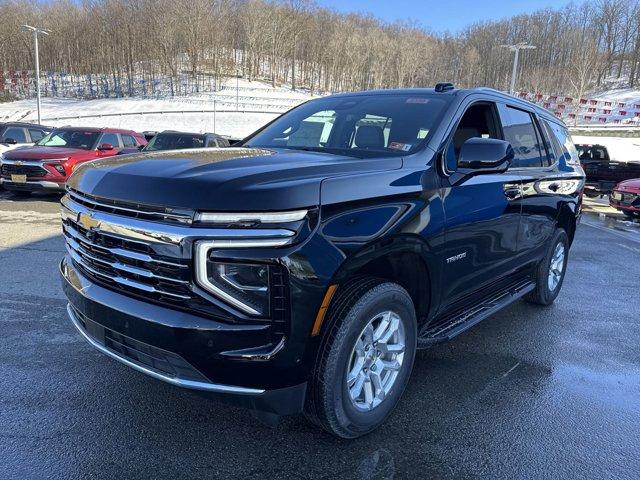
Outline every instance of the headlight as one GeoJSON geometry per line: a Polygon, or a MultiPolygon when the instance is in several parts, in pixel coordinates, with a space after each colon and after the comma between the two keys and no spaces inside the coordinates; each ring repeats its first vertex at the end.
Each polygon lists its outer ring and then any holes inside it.
{"type": "Polygon", "coordinates": [[[214,248],[269,248],[285,246],[291,242],[291,236],[286,238],[209,240],[196,242],[194,259],[196,281],[199,286],[220,299],[246,313],[256,316],[267,316],[270,312],[270,284],[271,270],[278,266],[265,264],[256,264],[239,262],[233,263],[222,261],[218,262],[209,255],[214,248]]]}
{"type": "Polygon", "coordinates": [[[251,314],[263,316],[269,313],[269,265],[258,265],[234,263],[218,263],[209,261],[207,267],[207,277],[209,284],[215,288],[214,293],[235,306],[251,314]]]}

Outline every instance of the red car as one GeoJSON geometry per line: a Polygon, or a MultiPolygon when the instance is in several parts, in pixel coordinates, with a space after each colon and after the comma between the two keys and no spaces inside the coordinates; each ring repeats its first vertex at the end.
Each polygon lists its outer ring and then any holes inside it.
{"type": "Polygon", "coordinates": [[[67,179],[78,164],[97,159],[116,155],[124,148],[137,148],[148,143],[142,134],[129,130],[102,128],[63,127],[54,130],[32,146],[15,149],[4,154],[1,161],[1,171],[0,180],[5,189],[20,193],[27,193],[38,190],[52,191],[63,190],[67,179]]]}
{"type": "Polygon", "coordinates": [[[611,195],[610,196],[610,205],[622,212],[627,216],[631,218],[640,218],[640,178],[623,181],[619,183],[615,186],[611,195]]]}

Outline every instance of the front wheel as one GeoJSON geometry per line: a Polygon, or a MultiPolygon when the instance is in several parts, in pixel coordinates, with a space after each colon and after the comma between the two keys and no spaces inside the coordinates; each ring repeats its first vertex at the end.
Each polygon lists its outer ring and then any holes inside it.
{"type": "Polygon", "coordinates": [[[383,423],[394,408],[406,386],[412,370],[416,348],[417,329],[414,305],[408,293],[399,285],[370,278],[365,278],[342,289],[335,300],[327,321],[327,330],[320,349],[315,370],[310,384],[306,412],[308,418],[332,434],[344,438],[353,438],[369,433],[383,423]]]}
{"type": "Polygon", "coordinates": [[[561,229],[557,229],[551,241],[546,254],[538,266],[535,281],[536,285],[534,290],[528,294],[525,298],[528,302],[544,305],[549,305],[554,302],[559,293],[563,283],[567,265],[569,245],[568,238],[565,231],[561,229]]]}

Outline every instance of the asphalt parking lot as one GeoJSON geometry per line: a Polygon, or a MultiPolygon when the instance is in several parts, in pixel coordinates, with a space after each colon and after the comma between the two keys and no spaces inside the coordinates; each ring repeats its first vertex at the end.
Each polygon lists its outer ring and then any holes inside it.
{"type": "Polygon", "coordinates": [[[284,419],[277,428],[264,427],[243,410],[223,405],[143,376],[91,349],[68,322],[56,267],[64,251],[55,196],[18,200],[0,191],[0,479],[54,478],[77,479],[110,478],[249,478],[463,478],[543,479],[548,478],[639,478],[640,454],[640,223],[622,222],[603,206],[592,205],[577,232],[563,291],[554,306],[542,309],[520,301],[449,343],[419,353],[411,382],[395,413],[381,429],[366,437],[350,442],[333,438],[296,417],[284,419]]]}

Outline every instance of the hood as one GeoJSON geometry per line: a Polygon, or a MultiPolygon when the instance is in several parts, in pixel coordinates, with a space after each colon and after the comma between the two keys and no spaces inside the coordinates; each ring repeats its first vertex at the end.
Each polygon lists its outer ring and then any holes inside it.
{"type": "Polygon", "coordinates": [[[82,155],[83,156],[96,156],[94,151],[73,148],[55,147],[29,146],[15,149],[5,155],[5,158],[13,160],[30,160],[53,159],[82,155]]]}
{"type": "Polygon", "coordinates": [[[618,184],[615,188],[615,189],[620,190],[640,190],[640,178],[636,178],[638,179],[632,179],[623,181],[618,184]]]}
{"type": "Polygon", "coordinates": [[[320,184],[326,177],[396,169],[402,166],[402,158],[359,159],[351,157],[283,149],[224,148],[218,149],[206,149],[151,152],[102,159],[86,163],[77,169],[68,181],[70,187],[95,196],[129,202],[178,208],[229,211],[261,211],[294,209],[320,205],[320,184]]]}

